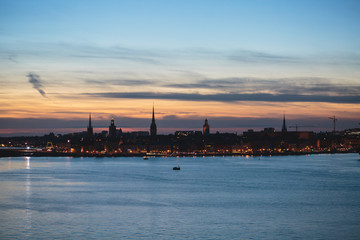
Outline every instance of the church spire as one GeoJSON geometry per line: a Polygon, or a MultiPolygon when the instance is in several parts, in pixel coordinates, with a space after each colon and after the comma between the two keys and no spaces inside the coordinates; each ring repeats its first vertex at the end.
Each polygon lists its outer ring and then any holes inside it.
{"type": "Polygon", "coordinates": [[[153,106],[152,119],[152,123],[155,123],[155,119],[154,110],[154,104],[153,106]]]}
{"type": "Polygon", "coordinates": [[[87,130],[88,136],[92,136],[93,134],[93,128],[91,122],[91,112],[89,115],[89,124],[87,130]]]}
{"type": "Polygon", "coordinates": [[[150,135],[152,136],[156,136],[157,134],[157,127],[155,121],[154,106],[153,104],[152,120],[150,128],[150,135]]]}
{"type": "Polygon", "coordinates": [[[284,112],[283,117],[282,131],[283,132],[287,132],[287,129],[285,117],[285,113],[284,112]]]}
{"type": "Polygon", "coordinates": [[[91,128],[92,128],[91,123],[91,113],[89,113],[89,123],[88,127],[91,128]]]}
{"type": "Polygon", "coordinates": [[[89,124],[87,129],[87,133],[86,137],[85,142],[87,146],[88,150],[92,150],[92,147],[94,143],[94,141],[93,128],[91,122],[91,112],[89,115],[89,124]]]}

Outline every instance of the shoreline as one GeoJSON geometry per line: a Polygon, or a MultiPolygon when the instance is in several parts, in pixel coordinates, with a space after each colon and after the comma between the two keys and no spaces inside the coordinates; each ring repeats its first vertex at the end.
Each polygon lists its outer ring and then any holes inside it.
{"type": "Polygon", "coordinates": [[[72,157],[76,158],[87,157],[106,158],[121,157],[159,157],[204,157],[239,156],[253,156],[257,157],[266,156],[294,156],[298,155],[321,154],[331,154],[360,153],[356,150],[352,150],[342,151],[337,150],[325,151],[299,152],[265,152],[243,153],[175,153],[171,154],[151,153],[116,153],[112,154],[100,153],[75,153],[53,152],[43,152],[28,150],[0,150],[0,158],[13,157],[22,157],[20,156],[29,157],[72,157]]]}

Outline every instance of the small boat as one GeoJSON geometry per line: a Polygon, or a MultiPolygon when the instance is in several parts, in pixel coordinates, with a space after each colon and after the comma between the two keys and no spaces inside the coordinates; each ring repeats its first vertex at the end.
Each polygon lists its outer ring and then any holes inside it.
{"type": "Polygon", "coordinates": [[[180,170],[180,166],[179,165],[174,167],[173,166],[173,170],[180,170]]]}
{"type": "Polygon", "coordinates": [[[149,159],[146,155],[145,157],[144,155],[143,160],[148,160],[149,159]]]}

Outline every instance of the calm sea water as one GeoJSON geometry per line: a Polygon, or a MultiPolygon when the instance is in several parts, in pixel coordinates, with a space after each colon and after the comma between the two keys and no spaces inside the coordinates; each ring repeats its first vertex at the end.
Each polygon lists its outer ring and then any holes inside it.
{"type": "Polygon", "coordinates": [[[218,157],[196,158],[151,158],[146,161],[141,158],[106,158],[26,157],[0,158],[0,239],[251,239],[360,239],[360,158],[358,154],[267,157],[218,157]],[[181,171],[173,171],[172,167],[179,164],[181,171]]]}

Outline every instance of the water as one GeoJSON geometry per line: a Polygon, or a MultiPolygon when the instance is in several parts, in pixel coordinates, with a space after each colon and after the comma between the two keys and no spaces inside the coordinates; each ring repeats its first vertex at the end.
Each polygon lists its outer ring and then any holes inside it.
{"type": "Polygon", "coordinates": [[[30,157],[0,158],[0,239],[360,239],[360,158],[358,154],[329,155],[266,157],[218,157],[196,158],[151,158],[145,162],[142,158],[102,158],[30,157]],[[179,164],[181,171],[173,171],[172,167],[179,164]]]}

